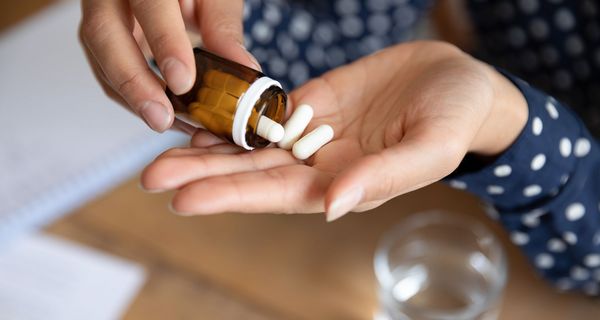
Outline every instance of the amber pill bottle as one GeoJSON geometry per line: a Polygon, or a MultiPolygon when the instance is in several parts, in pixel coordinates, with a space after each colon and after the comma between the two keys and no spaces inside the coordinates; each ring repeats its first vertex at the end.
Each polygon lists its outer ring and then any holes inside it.
{"type": "Polygon", "coordinates": [[[195,48],[194,52],[196,67],[196,82],[190,91],[182,95],[176,95],[167,89],[167,95],[174,107],[175,115],[178,119],[198,128],[203,128],[228,141],[249,150],[265,147],[271,143],[257,134],[258,124],[262,117],[266,117],[280,124],[284,121],[287,97],[279,82],[267,77],[260,72],[221,57],[199,48],[195,48]]]}

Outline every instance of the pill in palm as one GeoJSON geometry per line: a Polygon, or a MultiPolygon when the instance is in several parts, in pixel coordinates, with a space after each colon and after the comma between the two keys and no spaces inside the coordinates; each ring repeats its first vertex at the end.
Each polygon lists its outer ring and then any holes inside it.
{"type": "Polygon", "coordinates": [[[332,127],[328,125],[321,125],[303,137],[294,144],[292,150],[293,155],[298,159],[303,160],[307,159],[311,156],[327,143],[332,140],[334,136],[334,132],[332,127]]]}
{"type": "Polygon", "coordinates": [[[284,134],[284,128],[280,124],[265,116],[261,116],[258,122],[257,129],[257,135],[269,141],[274,143],[279,142],[283,138],[284,134]]]}
{"type": "Polygon", "coordinates": [[[313,109],[310,105],[302,104],[295,109],[293,113],[285,124],[284,127],[285,134],[281,140],[278,144],[279,147],[286,150],[290,150],[294,144],[300,137],[311,120],[313,116],[313,109]]]}

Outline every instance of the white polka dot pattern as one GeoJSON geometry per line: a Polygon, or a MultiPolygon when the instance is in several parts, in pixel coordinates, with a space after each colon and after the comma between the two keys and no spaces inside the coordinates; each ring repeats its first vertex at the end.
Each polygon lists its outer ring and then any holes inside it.
{"type": "Polygon", "coordinates": [[[541,209],[537,209],[523,215],[521,221],[524,225],[528,227],[533,228],[539,225],[540,223],[540,217],[547,213],[543,210],[541,209]]]}
{"type": "Polygon", "coordinates": [[[516,231],[511,234],[511,241],[516,245],[522,246],[523,245],[527,244],[529,241],[529,236],[525,233],[517,231],[516,231]]]}
{"type": "Polygon", "coordinates": [[[586,267],[593,268],[600,267],[600,254],[589,254],[584,257],[584,263],[586,267]]]}
{"type": "Polygon", "coordinates": [[[340,66],[398,42],[410,40],[414,37],[415,27],[421,18],[427,13],[427,9],[434,0],[338,0],[328,1],[246,0],[243,13],[244,23],[244,43],[261,65],[265,74],[276,77],[286,90],[303,84],[310,78],[318,76],[331,69],[340,66]],[[285,64],[270,61],[277,58],[285,60],[285,64]],[[302,75],[294,74],[299,69],[302,75]]]}
{"type": "Polygon", "coordinates": [[[600,192],[589,185],[597,185],[600,163],[595,142],[572,115],[559,101],[537,92],[522,81],[511,79],[525,95],[530,107],[530,126],[524,130],[514,144],[491,165],[479,173],[455,176],[468,190],[477,194],[499,208],[507,207],[528,208],[514,212],[498,212],[498,219],[510,228],[510,240],[528,254],[533,265],[544,275],[553,279],[564,289],[577,289],[590,294],[600,294],[598,284],[590,281],[592,270],[600,269],[600,221],[597,217],[600,212],[600,192]],[[591,182],[585,187],[581,186],[582,181],[591,182]],[[590,234],[589,227],[598,229],[590,234]]]}
{"type": "Polygon", "coordinates": [[[496,177],[506,177],[510,175],[512,171],[512,169],[510,165],[499,165],[501,166],[497,166],[494,170],[494,173],[496,177]]]}
{"type": "Polygon", "coordinates": [[[543,128],[543,124],[542,120],[538,117],[534,117],[533,121],[532,122],[532,133],[537,136],[539,136],[542,132],[543,128]]]}
{"type": "Polygon", "coordinates": [[[562,138],[560,141],[559,147],[560,153],[564,158],[568,157],[571,155],[572,147],[571,141],[567,138],[562,138]]]}
{"type": "Polygon", "coordinates": [[[550,254],[546,253],[542,253],[538,255],[537,255],[535,259],[535,264],[538,268],[543,269],[547,269],[551,268],[554,264],[554,259],[550,254]]]}
{"type": "Polygon", "coordinates": [[[566,209],[565,213],[566,217],[569,221],[575,221],[580,219],[584,216],[585,212],[585,208],[582,204],[577,202],[578,203],[573,203],[569,205],[566,209]]]}
{"type": "Polygon", "coordinates": [[[463,190],[467,188],[467,186],[465,182],[458,180],[451,180],[449,183],[449,185],[453,188],[463,190]]]}
{"type": "Polygon", "coordinates": [[[578,239],[575,233],[571,232],[572,231],[568,231],[564,233],[563,234],[563,240],[567,243],[571,245],[575,245],[577,243],[578,239]]]}
{"type": "Polygon", "coordinates": [[[555,23],[558,28],[564,31],[566,31],[570,30],[574,27],[575,23],[575,19],[572,13],[568,10],[563,8],[558,11],[555,16],[555,23]]]}
{"type": "Polygon", "coordinates": [[[498,220],[499,218],[499,214],[495,207],[487,203],[485,203],[484,206],[484,210],[488,217],[489,217],[494,220],[498,220]]]}
{"type": "Polygon", "coordinates": [[[482,1],[470,0],[471,15],[481,48],[478,48],[489,63],[520,75],[542,90],[559,98],[577,111],[594,131],[594,136],[600,136],[600,44],[600,2],[592,0],[570,1],[536,0],[482,1]]]}
{"type": "Polygon", "coordinates": [[[549,28],[547,24],[544,20],[538,18],[534,18],[530,23],[529,26],[529,30],[531,34],[534,38],[541,39],[542,39],[546,38],[549,32],[549,28]]]}
{"type": "Polygon", "coordinates": [[[532,197],[536,196],[540,194],[542,190],[541,186],[537,185],[533,184],[535,185],[530,185],[526,187],[523,191],[523,195],[526,197],[532,197]]]}
{"type": "Polygon", "coordinates": [[[570,290],[573,288],[573,281],[570,279],[566,278],[562,278],[558,280],[557,280],[555,284],[557,289],[561,291],[565,291],[570,290]]]}
{"type": "Polygon", "coordinates": [[[519,0],[518,2],[520,10],[525,13],[529,14],[533,14],[534,13],[538,10],[539,6],[539,4],[538,0],[519,0]]]}
{"type": "Polygon", "coordinates": [[[550,117],[553,119],[558,119],[559,115],[558,111],[557,111],[556,107],[552,101],[548,101],[546,105],[546,108],[550,117]]]}
{"type": "Polygon", "coordinates": [[[540,170],[545,164],[546,160],[546,156],[543,154],[537,154],[532,160],[530,165],[531,169],[531,170],[536,171],[540,170]]]}
{"type": "Polygon", "coordinates": [[[560,239],[554,238],[548,241],[547,247],[549,251],[558,253],[560,252],[564,252],[566,249],[566,244],[562,241],[560,239]]]}
{"type": "Polygon", "coordinates": [[[582,267],[578,266],[574,266],[571,270],[571,277],[575,280],[581,281],[584,280],[588,279],[590,276],[590,271],[582,267]]]}
{"type": "Polygon", "coordinates": [[[591,148],[591,144],[588,138],[580,138],[576,140],[574,151],[574,155],[579,158],[584,157],[590,152],[591,148]]]}
{"type": "Polygon", "coordinates": [[[490,194],[494,195],[498,195],[504,193],[504,188],[500,186],[494,185],[490,185],[489,187],[488,185],[487,192],[490,194]]]}

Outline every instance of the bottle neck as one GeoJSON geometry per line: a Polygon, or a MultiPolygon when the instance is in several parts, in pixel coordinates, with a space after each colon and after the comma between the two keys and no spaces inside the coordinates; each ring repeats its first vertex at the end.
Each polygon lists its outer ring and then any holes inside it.
{"type": "Polygon", "coordinates": [[[254,107],[261,97],[264,92],[273,86],[282,88],[281,84],[274,80],[265,76],[260,78],[253,82],[246,92],[240,97],[237,104],[232,127],[232,136],[234,143],[248,150],[255,149],[247,143],[246,136],[246,131],[251,114],[254,107]]]}

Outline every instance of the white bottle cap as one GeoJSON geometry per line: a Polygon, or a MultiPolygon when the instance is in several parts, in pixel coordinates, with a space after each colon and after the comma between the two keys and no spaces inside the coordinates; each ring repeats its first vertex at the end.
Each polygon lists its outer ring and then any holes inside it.
{"type": "Polygon", "coordinates": [[[266,77],[258,78],[239,99],[237,105],[232,128],[232,137],[235,143],[236,144],[248,150],[253,150],[254,148],[248,145],[246,139],[246,130],[249,118],[255,105],[266,90],[274,86],[281,88],[281,84],[273,79],[266,77]]]}

